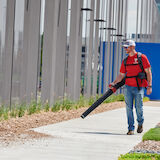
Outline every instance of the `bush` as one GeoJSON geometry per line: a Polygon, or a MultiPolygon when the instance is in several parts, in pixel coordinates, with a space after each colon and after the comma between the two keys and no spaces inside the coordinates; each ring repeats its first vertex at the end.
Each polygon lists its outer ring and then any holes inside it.
{"type": "Polygon", "coordinates": [[[149,97],[144,97],[143,100],[143,102],[146,102],[150,100],[149,97]]]}
{"type": "MultiPolygon", "coordinates": [[[[0,108],[0,120],[4,120],[11,118],[21,117],[25,115],[25,113],[29,115],[36,113],[38,113],[42,110],[44,110],[46,112],[50,111],[50,106],[48,102],[48,100],[46,103],[42,105],[41,101],[39,99],[37,103],[37,101],[33,101],[28,105],[24,104],[18,105],[13,106],[11,110],[10,110],[2,105],[0,108]]],[[[60,101],[60,100],[55,103],[51,109],[52,112],[56,112],[60,110],[67,110],[67,111],[74,108],[75,109],[77,109],[83,107],[88,107],[92,105],[96,100],[102,96],[97,94],[96,97],[91,96],[89,99],[88,99],[81,95],[79,99],[75,102],[70,100],[66,98],[60,101]]],[[[124,96],[121,94],[117,95],[113,94],[104,101],[104,103],[108,103],[118,101],[122,101],[124,100],[124,96]]]]}
{"type": "Polygon", "coordinates": [[[28,115],[29,115],[33,114],[37,112],[37,102],[36,101],[32,101],[30,105],[29,106],[28,111],[28,115]]]}
{"type": "Polygon", "coordinates": [[[104,103],[108,103],[115,102],[117,97],[115,96],[117,95],[113,94],[105,100],[104,103]]]}
{"type": "Polygon", "coordinates": [[[77,109],[83,107],[88,106],[88,102],[86,98],[85,97],[81,95],[79,99],[75,104],[74,108],[77,109]]]}
{"type": "Polygon", "coordinates": [[[26,106],[24,105],[20,105],[19,109],[18,110],[18,117],[20,117],[24,116],[26,110],[26,106]]]}
{"type": "Polygon", "coordinates": [[[49,111],[50,107],[48,102],[46,103],[45,103],[44,107],[44,111],[47,112],[49,111]]]}
{"type": "Polygon", "coordinates": [[[18,110],[16,106],[12,108],[9,114],[11,118],[16,118],[17,116],[18,110]]]}
{"type": "Polygon", "coordinates": [[[37,106],[37,113],[39,113],[42,109],[42,105],[41,101],[38,101],[37,106]]]}
{"type": "Polygon", "coordinates": [[[123,94],[120,94],[116,96],[116,101],[124,101],[125,99],[123,94]]]}
{"type": "Polygon", "coordinates": [[[1,118],[4,112],[4,106],[1,106],[0,109],[0,116],[1,118]]]}
{"type": "Polygon", "coordinates": [[[53,106],[51,109],[52,112],[58,112],[59,111],[61,107],[61,104],[58,100],[53,106]]]}
{"type": "Polygon", "coordinates": [[[88,105],[92,105],[95,101],[95,98],[92,96],[91,96],[88,101],[88,105]]]}
{"type": "Polygon", "coordinates": [[[7,108],[5,108],[3,114],[3,118],[4,120],[8,120],[9,117],[8,112],[9,114],[9,109],[7,108]]]}
{"type": "Polygon", "coordinates": [[[65,98],[62,103],[62,107],[61,105],[62,110],[69,110],[73,108],[74,104],[74,102],[70,100],[65,98]]]}

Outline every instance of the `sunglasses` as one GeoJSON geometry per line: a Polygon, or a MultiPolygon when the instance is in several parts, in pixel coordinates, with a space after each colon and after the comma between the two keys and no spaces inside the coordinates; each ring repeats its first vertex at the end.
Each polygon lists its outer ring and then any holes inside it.
{"type": "Polygon", "coordinates": [[[123,47],[125,49],[127,49],[131,46],[125,47],[127,46],[123,47]]]}

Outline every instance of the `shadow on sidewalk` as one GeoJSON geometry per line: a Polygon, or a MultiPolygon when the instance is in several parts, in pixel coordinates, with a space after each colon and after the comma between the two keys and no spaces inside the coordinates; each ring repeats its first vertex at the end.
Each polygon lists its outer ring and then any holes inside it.
{"type": "Polygon", "coordinates": [[[102,132],[74,132],[76,133],[89,134],[95,134],[108,135],[127,135],[125,134],[116,133],[102,132]]]}

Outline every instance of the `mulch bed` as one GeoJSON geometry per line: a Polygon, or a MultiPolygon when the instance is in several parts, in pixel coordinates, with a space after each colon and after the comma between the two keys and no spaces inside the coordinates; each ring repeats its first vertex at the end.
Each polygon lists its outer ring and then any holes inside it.
{"type": "MultiPolygon", "coordinates": [[[[27,115],[24,116],[20,118],[12,118],[8,120],[0,122],[0,145],[3,146],[5,145],[6,146],[17,143],[25,143],[26,141],[35,139],[44,138],[50,137],[50,135],[43,134],[41,133],[35,132],[29,129],[35,128],[46,125],[51,124],[52,124],[68,120],[75,118],[79,118],[81,115],[88,107],[84,107],[76,110],[74,109],[68,111],[64,111],[52,112],[53,111],[45,112],[43,111],[37,114],[27,115]]],[[[115,102],[113,103],[103,104],[94,110],[91,114],[101,113],[102,112],[119,108],[125,107],[125,106],[124,102],[115,102]]]]}
{"type": "MultiPolygon", "coordinates": [[[[52,112],[51,111],[47,112],[41,111],[40,113],[31,115],[26,115],[20,118],[12,118],[8,120],[0,122],[0,146],[7,146],[24,143],[30,140],[33,140],[41,138],[48,138],[52,136],[36,132],[30,129],[50,124],[52,124],[80,117],[81,115],[88,107],[84,107],[76,110],[74,109],[68,111],[64,111],[52,112]]],[[[145,141],[140,143],[134,147],[133,151],[145,151],[160,152],[160,141],[145,141]]],[[[103,112],[119,108],[125,107],[125,103],[123,102],[112,102],[114,103],[103,104],[94,110],[91,114],[94,114],[103,112]]],[[[160,123],[156,126],[160,128],[160,123]]],[[[149,104],[150,106],[150,101],[149,104]]]]}

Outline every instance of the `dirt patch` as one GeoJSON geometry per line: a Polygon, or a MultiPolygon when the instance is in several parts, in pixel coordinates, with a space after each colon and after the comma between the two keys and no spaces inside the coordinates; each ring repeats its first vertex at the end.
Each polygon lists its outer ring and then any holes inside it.
{"type": "MultiPolygon", "coordinates": [[[[0,124],[0,141],[1,145],[9,145],[15,143],[25,143],[26,141],[41,138],[46,138],[51,136],[49,135],[44,134],[36,132],[35,132],[29,129],[35,128],[46,125],[51,124],[52,124],[68,120],[75,118],[79,118],[81,115],[88,107],[84,107],[76,110],[74,109],[68,111],[50,112],[52,111],[46,112],[44,112],[44,111],[37,114],[30,115],[26,115],[20,118],[13,118],[6,121],[1,121],[0,124]]],[[[103,104],[94,110],[91,114],[94,114],[103,112],[119,108],[125,107],[125,103],[123,102],[115,102],[113,103],[103,104]]]]}
{"type": "MultiPolygon", "coordinates": [[[[136,150],[147,151],[160,152],[160,141],[148,140],[147,141],[143,141],[139,143],[139,144],[134,147],[135,152],[136,150]]],[[[147,101],[149,102],[145,102],[144,105],[147,106],[160,107],[160,101],[147,101]]],[[[160,123],[159,122],[156,126],[156,127],[160,127],[160,123]]]]}
{"type": "Polygon", "coordinates": [[[149,151],[160,152],[160,141],[147,140],[147,141],[140,142],[139,144],[134,147],[134,150],[145,150],[149,151]]]}

